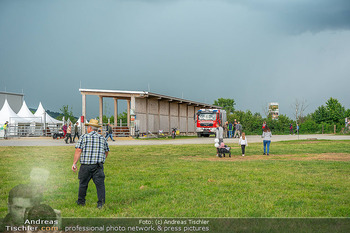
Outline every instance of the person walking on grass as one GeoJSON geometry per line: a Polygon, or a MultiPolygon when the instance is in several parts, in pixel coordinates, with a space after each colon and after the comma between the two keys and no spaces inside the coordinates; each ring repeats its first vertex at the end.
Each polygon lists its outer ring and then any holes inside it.
{"type": "Polygon", "coordinates": [[[243,131],[242,135],[239,140],[239,145],[241,146],[242,152],[242,156],[245,156],[245,147],[249,146],[248,145],[248,142],[244,132],[243,131]]]}
{"type": "Polygon", "coordinates": [[[269,149],[271,141],[272,134],[269,128],[267,127],[265,127],[265,128],[262,135],[264,148],[264,152],[263,155],[269,155],[269,149]]]}
{"type": "Polygon", "coordinates": [[[73,162],[72,169],[75,173],[78,169],[77,167],[77,163],[80,159],[80,166],[78,178],[79,178],[79,189],[77,205],[85,206],[85,199],[88,186],[91,179],[92,179],[96,187],[98,200],[97,204],[97,208],[101,209],[105,203],[105,184],[104,163],[110,149],[109,148],[107,140],[101,135],[97,133],[99,128],[102,127],[98,124],[98,120],[92,119],[86,124],[87,128],[87,134],[82,135],[77,143],[75,147],[74,161],[73,162]]]}

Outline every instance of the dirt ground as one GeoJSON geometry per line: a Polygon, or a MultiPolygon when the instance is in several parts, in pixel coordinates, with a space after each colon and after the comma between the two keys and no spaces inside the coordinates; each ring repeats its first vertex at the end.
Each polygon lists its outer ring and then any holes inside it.
{"type": "Polygon", "coordinates": [[[269,156],[265,155],[251,155],[241,156],[235,155],[230,158],[227,154],[227,156],[222,158],[217,157],[205,158],[193,157],[195,156],[187,157],[183,157],[180,159],[189,160],[216,161],[228,162],[237,161],[241,161],[264,160],[284,160],[307,161],[317,160],[324,161],[350,161],[350,154],[342,153],[323,153],[321,154],[309,154],[287,155],[276,155],[270,154],[269,156]]]}

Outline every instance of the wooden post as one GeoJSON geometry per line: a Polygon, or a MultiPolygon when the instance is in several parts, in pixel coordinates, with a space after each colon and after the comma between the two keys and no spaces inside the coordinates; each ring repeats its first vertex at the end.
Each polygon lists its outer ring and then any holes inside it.
{"type": "Polygon", "coordinates": [[[158,98],[158,133],[159,131],[160,129],[161,131],[160,117],[160,101],[158,98]]]}
{"type": "Polygon", "coordinates": [[[82,94],[82,115],[84,119],[83,118],[83,122],[81,122],[81,130],[82,130],[81,134],[85,134],[86,131],[85,130],[86,114],[86,95],[84,94],[82,94]]]}
{"type": "Polygon", "coordinates": [[[178,124],[177,128],[180,132],[181,122],[180,120],[181,116],[180,111],[181,113],[180,103],[178,103],[178,124]]]}
{"type": "Polygon", "coordinates": [[[336,125],[334,125],[334,134],[336,134],[336,125]]]}
{"type": "Polygon", "coordinates": [[[171,103],[169,100],[168,118],[170,120],[168,120],[169,134],[170,136],[171,134],[171,103]]]}
{"type": "Polygon", "coordinates": [[[118,123],[117,119],[118,115],[118,99],[116,98],[114,98],[114,126],[116,127],[118,123]]]}
{"type": "Polygon", "coordinates": [[[188,136],[188,116],[189,118],[188,114],[189,110],[188,112],[189,105],[186,105],[186,136],[188,136]]]}
{"type": "Polygon", "coordinates": [[[147,108],[149,108],[148,104],[149,106],[149,100],[150,99],[146,98],[146,134],[148,137],[149,125],[149,109],[147,108]]]}
{"type": "Polygon", "coordinates": [[[99,96],[99,116],[100,120],[99,118],[99,122],[102,126],[103,122],[103,97],[101,96],[99,96]]]}
{"type": "Polygon", "coordinates": [[[127,127],[130,128],[130,107],[131,103],[130,105],[131,100],[127,100],[127,127]]]}

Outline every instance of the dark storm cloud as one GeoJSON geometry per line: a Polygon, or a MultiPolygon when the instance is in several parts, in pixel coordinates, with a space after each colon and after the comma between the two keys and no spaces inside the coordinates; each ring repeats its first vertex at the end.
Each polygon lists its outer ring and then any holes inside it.
{"type": "Polygon", "coordinates": [[[243,5],[257,11],[265,13],[267,17],[274,21],[273,23],[279,25],[284,30],[290,33],[302,33],[308,31],[316,33],[325,30],[346,30],[350,29],[350,0],[291,0],[283,1],[269,0],[265,1],[251,0],[238,1],[227,1],[233,3],[243,5]]]}
{"type": "MultiPolygon", "coordinates": [[[[88,88],[123,90],[150,90],[157,93],[209,103],[221,97],[235,99],[237,109],[244,110],[261,111],[263,105],[269,102],[280,102],[281,114],[293,115],[288,106],[297,98],[305,98],[310,104],[310,112],[322,104],[331,96],[341,101],[349,99],[350,95],[346,88],[350,85],[348,62],[350,58],[350,48],[347,43],[350,39],[349,20],[350,1],[338,0],[164,0],[74,0],[51,1],[31,0],[0,0],[0,91],[24,92],[28,107],[37,107],[40,100],[46,109],[57,111],[64,105],[72,106],[75,114],[80,116],[81,98],[79,87],[88,88]],[[314,86],[314,92],[310,92],[309,86],[314,86]],[[342,83],[341,87],[332,83],[342,83]],[[286,88],[294,90],[287,93],[286,88]],[[315,78],[323,82],[314,82],[315,78]]],[[[90,96],[87,101],[88,116],[95,117],[98,112],[98,99],[90,96]]],[[[113,99],[110,103],[106,99],[106,105],[113,106],[113,99]]],[[[106,110],[113,111],[111,107],[105,106],[106,110]]],[[[348,109],[348,101],[344,101],[348,109]]]]}

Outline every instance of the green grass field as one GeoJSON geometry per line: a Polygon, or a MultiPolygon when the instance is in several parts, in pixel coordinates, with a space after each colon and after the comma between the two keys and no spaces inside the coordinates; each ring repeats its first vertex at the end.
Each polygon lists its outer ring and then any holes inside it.
{"type": "Polygon", "coordinates": [[[44,203],[62,211],[62,217],[350,217],[350,141],[290,141],[272,143],[269,157],[262,155],[262,143],[250,143],[245,157],[241,157],[239,145],[233,145],[233,158],[217,158],[214,145],[114,146],[110,147],[111,151],[105,165],[106,183],[106,205],[101,211],[96,208],[96,190],[91,180],[87,196],[87,203],[86,207],[75,206],[78,189],[78,176],[71,169],[74,152],[74,147],[0,147],[0,218],[7,214],[7,199],[9,190],[17,184],[29,182],[29,174],[33,167],[47,168],[51,173],[44,196],[44,203]]]}

